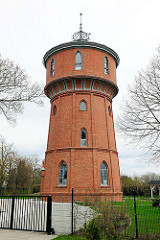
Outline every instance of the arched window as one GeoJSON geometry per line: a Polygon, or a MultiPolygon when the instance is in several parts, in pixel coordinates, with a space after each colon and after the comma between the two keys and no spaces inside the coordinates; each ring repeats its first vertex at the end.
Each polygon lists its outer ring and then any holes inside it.
{"type": "Polygon", "coordinates": [[[83,129],[81,131],[81,137],[80,135],[81,139],[81,146],[83,147],[87,146],[87,136],[86,131],[87,130],[83,129]]]}
{"type": "Polygon", "coordinates": [[[103,161],[100,167],[101,181],[101,186],[107,186],[108,184],[107,169],[107,167],[105,163],[103,161]]]}
{"type": "Polygon", "coordinates": [[[59,173],[59,185],[61,185],[66,186],[67,184],[67,166],[65,162],[63,161],[60,166],[59,173]]]}
{"type": "Polygon", "coordinates": [[[85,111],[86,111],[86,103],[83,99],[80,104],[80,110],[85,111]]]}
{"type": "Polygon", "coordinates": [[[109,75],[109,64],[107,56],[104,58],[104,73],[108,75],[109,75]]]}
{"type": "Polygon", "coordinates": [[[75,70],[81,70],[82,68],[81,64],[82,65],[81,53],[78,51],[75,56],[75,70]]]}
{"type": "Polygon", "coordinates": [[[53,110],[53,115],[56,115],[56,111],[57,111],[56,105],[54,105],[53,110]]]}
{"type": "Polygon", "coordinates": [[[54,59],[51,60],[50,71],[50,75],[51,77],[54,76],[54,72],[55,64],[54,59]]]}

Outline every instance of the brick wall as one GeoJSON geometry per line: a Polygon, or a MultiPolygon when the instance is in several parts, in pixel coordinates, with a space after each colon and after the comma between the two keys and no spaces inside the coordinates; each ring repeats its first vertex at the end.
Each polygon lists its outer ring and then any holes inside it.
{"type": "Polygon", "coordinates": [[[117,83],[116,78],[116,65],[115,61],[112,56],[111,56],[107,53],[95,49],[77,48],[75,49],[71,49],[65,50],[61,52],[56,53],[48,59],[46,67],[47,68],[46,83],[47,84],[52,81],[69,76],[84,75],[89,76],[95,76],[106,79],[116,84],[117,83]],[[82,56],[82,70],[75,70],[75,55],[79,50],[82,56]],[[104,57],[106,56],[108,57],[109,65],[109,69],[110,75],[104,74],[104,57]],[[54,76],[50,77],[50,66],[52,58],[54,58],[55,62],[55,72],[54,76]]]}
{"type": "MultiPolygon", "coordinates": [[[[96,190],[97,189],[101,190],[102,195],[107,193],[111,195],[116,195],[118,200],[122,198],[120,176],[118,155],[116,147],[112,109],[112,99],[105,94],[98,92],[100,84],[97,79],[94,86],[93,91],[89,89],[91,81],[87,79],[85,82],[85,90],[80,89],[82,84],[81,79],[86,79],[90,76],[98,77],[102,79],[107,80],[116,84],[116,64],[113,58],[107,53],[94,49],[78,48],[76,49],[69,49],[56,53],[48,59],[47,66],[47,83],[58,80],[65,77],[74,77],[76,84],[76,90],[72,90],[72,83],[70,87],[71,80],[66,80],[67,88],[73,91],[65,92],[60,92],[51,99],[51,111],[46,156],[44,165],[46,170],[42,172],[41,194],[52,194],[71,193],[72,188],[80,189],[81,192],[84,189],[96,190]],[[67,186],[59,186],[59,172],[60,164],[64,161],[67,166],[67,186]],[[108,186],[101,186],[100,166],[104,161],[107,167],[108,182],[108,186]],[[80,50],[82,57],[82,70],[74,70],[75,53],[80,50]],[[82,147],[80,143],[80,134],[82,129],[85,129],[87,134],[87,147],[82,147]],[[108,75],[104,74],[104,66],[103,62],[106,55],[108,57],[110,74],[108,75]],[[50,63],[53,56],[55,61],[55,75],[50,78],[50,63]],[[80,104],[83,99],[86,103],[87,111],[80,111],[80,104]],[[56,114],[54,114],[54,106],[56,106],[56,114]]],[[[103,91],[103,83],[101,88],[103,91]]],[[[63,86],[59,87],[63,90],[63,86]]],[[[111,87],[107,89],[110,91],[111,87]]]]}

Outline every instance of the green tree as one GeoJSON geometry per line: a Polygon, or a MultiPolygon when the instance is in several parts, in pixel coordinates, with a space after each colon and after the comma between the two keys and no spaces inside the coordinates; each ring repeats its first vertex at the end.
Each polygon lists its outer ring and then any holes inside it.
{"type": "Polygon", "coordinates": [[[39,192],[40,186],[41,172],[41,168],[39,164],[38,163],[38,159],[34,157],[29,158],[18,155],[11,144],[7,144],[4,140],[1,140],[0,143],[0,192],[11,191],[11,192],[18,193],[19,188],[20,189],[27,188],[30,192],[34,191],[35,192],[39,192]]]}
{"type": "Polygon", "coordinates": [[[132,187],[134,186],[134,182],[132,178],[128,176],[124,175],[122,175],[121,178],[122,187],[128,186],[129,188],[129,186],[132,187]]]}
{"type": "Polygon", "coordinates": [[[27,161],[25,158],[20,157],[16,160],[18,160],[17,168],[16,171],[17,169],[16,183],[16,187],[21,189],[24,188],[31,188],[33,180],[33,168],[32,163],[27,161]]]}

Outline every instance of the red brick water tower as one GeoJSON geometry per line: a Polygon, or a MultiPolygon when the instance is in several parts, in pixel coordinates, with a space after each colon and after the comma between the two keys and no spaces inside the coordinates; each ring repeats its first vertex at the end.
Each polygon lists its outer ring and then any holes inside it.
{"type": "Polygon", "coordinates": [[[82,26],[80,23],[80,31],[73,35],[73,41],[58,45],[49,50],[44,56],[43,60],[46,70],[46,80],[45,93],[50,100],[51,104],[51,109],[47,149],[41,173],[41,194],[46,195],[50,194],[57,198],[62,195],[67,196],[71,194],[72,188],[77,189],[76,193],[79,195],[83,194],[87,189],[93,195],[112,196],[117,200],[121,200],[122,196],[119,163],[118,155],[116,146],[112,108],[112,100],[118,92],[116,77],[116,69],[119,63],[119,57],[115,51],[104,45],[94,42],[89,41],[89,34],[82,31],[82,26]]]}

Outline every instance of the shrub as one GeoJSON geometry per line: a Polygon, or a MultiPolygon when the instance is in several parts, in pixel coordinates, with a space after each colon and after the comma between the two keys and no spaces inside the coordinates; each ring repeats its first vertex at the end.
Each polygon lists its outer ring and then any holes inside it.
{"type": "Polygon", "coordinates": [[[39,193],[40,191],[40,184],[34,184],[32,188],[32,192],[35,193],[39,193]]]}
{"type": "Polygon", "coordinates": [[[152,202],[152,206],[155,207],[160,207],[160,199],[154,199],[152,202]]]}
{"type": "Polygon", "coordinates": [[[86,229],[86,238],[90,240],[100,240],[101,238],[100,228],[98,227],[94,220],[94,219],[91,221],[90,221],[86,229]]]}

